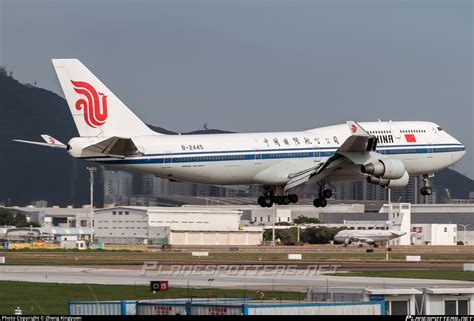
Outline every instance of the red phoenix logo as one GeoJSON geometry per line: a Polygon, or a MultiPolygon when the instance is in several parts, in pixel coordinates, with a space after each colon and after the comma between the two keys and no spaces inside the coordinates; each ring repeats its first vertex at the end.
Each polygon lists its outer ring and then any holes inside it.
{"type": "Polygon", "coordinates": [[[84,119],[86,123],[89,127],[96,128],[101,126],[105,124],[108,115],[107,104],[107,96],[102,93],[96,91],[93,86],[86,82],[78,81],[71,81],[72,85],[73,84],[75,92],[79,94],[84,96],[84,98],[79,99],[76,101],[75,108],[79,110],[83,109],[84,119]]]}

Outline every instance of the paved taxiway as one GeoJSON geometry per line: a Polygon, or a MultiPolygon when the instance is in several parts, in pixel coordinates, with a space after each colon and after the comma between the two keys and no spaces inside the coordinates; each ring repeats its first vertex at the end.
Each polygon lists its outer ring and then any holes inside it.
{"type": "Polygon", "coordinates": [[[430,287],[434,286],[447,287],[474,287],[474,282],[443,280],[366,277],[337,276],[318,274],[313,271],[288,271],[284,272],[273,267],[244,270],[205,270],[175,269],[173,273],[168,270],[159,270],[149,269],[145,271],[140,269],[87,267],[41,266],[1,266],[0,271],[0,280],[39,282],[70,283],[148,285],[150,280],[169,280],[170,286],[181,287],[203,287],[274,290],[289,291],[305,291],[307,287],[352,287],[356,288],[375,287],[430,287]]]}

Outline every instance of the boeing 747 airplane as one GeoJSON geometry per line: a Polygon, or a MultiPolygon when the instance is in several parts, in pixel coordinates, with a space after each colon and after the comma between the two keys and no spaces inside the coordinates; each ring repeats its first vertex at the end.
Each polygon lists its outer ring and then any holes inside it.
{"type": "Polygon", "coordinates": [[[335,235],[334,240],[339,243],[343,243],[345,247],[346,246],[354,242],[355,242],[361,247],[363,242],[377,247],[379,243],[387,242],[394,239],[399,238],[407,233],[394,230],[342,230],[335,235]]]}
{"type": "Polygon", "coordinates": [[[330,182],[362,180],[388,188],[404,187],[408,184],[409,176],[422,175],[424,184],[420,191],[422,195],[430,195],[432,191],[429,180],[433,174],[458,162],[465,153],[465,147],[437,124],[423,121],[363,122],[348,121],[342,124],[293,132],[275,132],[197,135],[164,135],[154,132],[143,122],[89,70],[78,59],[52,59],[53,64],[80,136],[73,138],[65,145],[48,135],[41,135],[46,142],[16,141],[64,149],[73,157],[130,170],[153,174],[168,180],[218,185],[261,185],[264,191],[257,201],[263,207],[272,207],[274,203],[281,205],[298,202],[298,195],[290,193],[293,188],[302,184],[318,184],[319,194],[314,200],[314,207],[325,207],[333,192],[327,186],[330,182]]]}

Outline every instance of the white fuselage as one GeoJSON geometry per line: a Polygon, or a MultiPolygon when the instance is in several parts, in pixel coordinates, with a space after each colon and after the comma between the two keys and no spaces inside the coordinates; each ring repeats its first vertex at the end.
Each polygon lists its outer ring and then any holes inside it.
{"type": "MultiPolygon", "coordinates": [[[[337,125],[296,132],[243,133],[198,135],[157,135],[133,137],[133,142],[144,155],[135,157],[110,158],[86,157],[92,161],[119,166],[120,168],[150,173],[163,178],[180,181],[220,185],[252,184],[259,185],[283,185],[287,183],[291,174],[300,172],[326,161],[352,133],[346,124],[337,125]]],[[[377,152],[387,157],[402,160],[409,175],[433,173],[448,167],[460,160],[465,153],[465,148],[460,142],[443,130],[436,124],[428,122],[408,121],[404,122],[368,122],[359,124],[368,132],[378,137],[377,152]]],[[[331,176],[330,181],[345,180],[358,180],[367,176],[360,171],[360,167],[342,169],[331,176]]]]}
{"type": "Polygon", "coordinates": [[[337,242],[344,243],[348,244],[352,242],[375,243],[386,242],[393,239],[399,238],[405,234],[399,231],[387,230],[342,230],[335,235],[334,240],[337,242]]]}

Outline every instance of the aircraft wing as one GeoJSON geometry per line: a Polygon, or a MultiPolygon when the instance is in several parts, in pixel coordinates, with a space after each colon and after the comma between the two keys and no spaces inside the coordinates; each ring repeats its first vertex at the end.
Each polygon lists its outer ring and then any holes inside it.
{"type": "Polygon", "coordinates": [[[352,241],[353,240],[357,242],[370,243],[375,243],[375,241],[373,239],[369,238],[364,238],[352,237],[352,241]]]}
{"type": "Polygon", "coordinates": [[[355,121],[348,121],[347,124],[351,131],[352,135],[346,139],[333,156],[329,158],[326,162],[298,173],[292,174],[284,189],[286,191],[292,188],[307,182],[316,183],[331,175],[335,171],[351,164],[357,164],[362,165],[369,159],[376,156],[382,156],[375,152],[377,141],[376,137],[370,134],[366,131],[355,121]]]}

